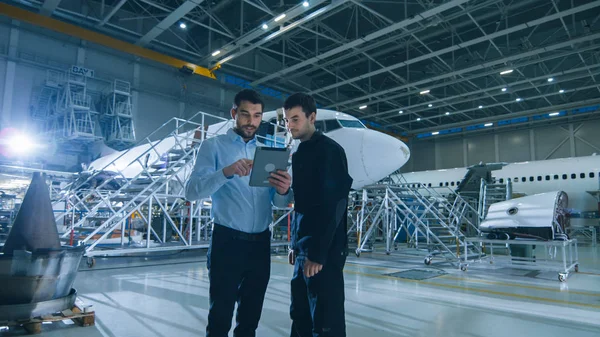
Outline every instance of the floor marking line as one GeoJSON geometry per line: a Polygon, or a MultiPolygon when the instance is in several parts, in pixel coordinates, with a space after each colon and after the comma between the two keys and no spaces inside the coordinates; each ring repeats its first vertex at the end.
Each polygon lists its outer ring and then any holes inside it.
{"type": "Polygon", "coordinates": [[[559,289],[523,284],[512,283],[487,280],[469,278],[465,278],[455,277],[448,274],[440,276],[440,277],[445,279],[463,281],[493,285],[498,285],[514,287],[518,287],[546,291],[573,294],[591,296],[599,296],[600,298],[600,293],[590,292],[586,292],[574,290],[573,291],[569,290],[562,291],[559,289]]]}
{"type": "Polygon", "coordinates": [[[596,276],[600,276],[600,274],[598,273],[582,272],[580,271],[576,273],[580,274],[591,275],[596,276]]]}
{"type": "Polygon", "coordinates": [[[456,289],[484,293],[508,297],[513,297],[521,299],[526,299],[543,302],[547,302],[559,304],[573,305],[600,309],[600,305],[588,304],[586,303],[572,302],[561,300],[525,295],[507,293],[503,292],[484,289],[478,289],[465,287],[456,285],[452,285],[436,283],[431,282],[397,278],[385,275],[370,274],[344,270],[344,273],[354,274],[369,277],[380,278],[392,280],[397,280],[397,281],[414,283],[430,285],[435,287],[439,287],[452,289],[456,289]]]}

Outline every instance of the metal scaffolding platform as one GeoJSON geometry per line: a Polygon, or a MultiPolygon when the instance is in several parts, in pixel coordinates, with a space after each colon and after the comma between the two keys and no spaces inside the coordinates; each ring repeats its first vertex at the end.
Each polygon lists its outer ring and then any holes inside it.
{"type": "Polygon", "coordinates": [[[103,139],[107,145],[119,150],[127,148],[135,143],[135,133],[132,116],[131,87],[129,82],[118,80],[114,80],[108,89],[103,92],[91,90],[88,83],[89,77],[71,68],[66,71],[47,70],[45,80],[41,86],[34,89],[31,98],[31,118],[35,122],[38,133],[57,145],[64,145],[69,144],[72,151],[85,151],[85,145],[103,139]]]}
{"type": "Polygon", "coordinates": [[[119,150],[127,148],[134,144],[136,139],[135,134],[132,111],[131,94],[131,86],[129,82],[119,80],[115,80],[111,85],[108,91],[104,93],[102,101],[102,114],[100,120],[102,124],[105,141],[107,145],[119,150]]]}
{"type": "Polygon", "coordinates": [[[479,232],[477,226],[468,219],[467,213],[477,212],[463,199],[458,196],[451,201],[439,195],[432,189],[423,186],[411,187],[384,184],[365,187],[362,192],[362,202],[359,208],[356,224],[356,228],[358,244],[356,251],[358,257],[362,251],[369,251],[373,244],[378,238],[385,241],[387,255],[397,246],[398,239],[401,234],[405,234],[408,245],[416,249],[428,251],[424,261],[428,266],[434,257],[440,257],[454,265],[459,265],[463,251],[470,257],[478,256],[482,253],[477,246],[466,241],[465,231],[469,227],[472,231],[479,232]],[[420,192],[421,189],[427,191],[427,196],[420,192]]]}
{"type": "MultiPolygon", "coordinates": [[[[226,119],[200,112],[188,120],[172,118],[134,147],[119,153],[118,157],[97,168],[87,176],[83,176],[68,186],[65,192],[54,201],[54,206],[64,205],[65,211],[56,216],[57,223],[64,225],[61,238],[66,241],[78,241],[86,246],[86,255],[90,260],[88,265],[93,266],[93,257],[101,255],[125,255],[129,254],[207,248],[212,229],[211,200],[207,199],[191,202],[185,200],[184,194],[185,182],[191,172],[198,150],[206,138],[212,136],[208,134],[206,126],[226,119]]],[[[284,219],[292,209],[285,209],[285,214],[272,224],[271,229],[284,219]]],[[[277,245],[287,245],[287,241],[274,243],[277,245]]]]}

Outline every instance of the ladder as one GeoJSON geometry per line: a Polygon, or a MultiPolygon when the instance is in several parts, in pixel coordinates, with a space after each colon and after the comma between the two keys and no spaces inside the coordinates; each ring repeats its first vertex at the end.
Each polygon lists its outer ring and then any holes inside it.
{"type": "Polygon", "coordinates": [[[487,215],[487,213],[491,204],[499,202],[504,201],[510,198],[509,192],[511,189],[509,188],[510,182],[507,182],[507,184],[503,184],[494,182],[492,183],[488,183],[483,179],[481,179],[479,196],[478,211],[479,217],[482,221],[487,215]]]}
{"type": "Polygon", "coordinates": [[[206,138],[211,136],[206,130],[206,125],[227,120],[221,117],[199,112],[188,120],[173,118],[164,124],[129,150],[121,151],[102,167],[97,167],[90,174],[82,176],[68,186],[67,192],[55,201],[53,205],[66,204],[67,211],[57,217],[57,223],[64,222],[68,225],[61,237],[65,240],[73,237],[76,230],[81,244],[85,244],[87,257],[102,254],[125,254],[129,252],[198,248],[202,230],[210,223],[202,213],[203,206],[196,206],[205,201],[185,202],[184,191],[186,178],[191,172],[198,149],[206,138]],[[134,216],[142,219],[144,233],[138,233],[146,242],[137,242],[134,248],[124,247],[131,243],[131,236],[125,237],[133,232],[131,225],[134,216]],[[116,243],[122,247],[111,251],[97,250],[99,244],[116,243]],[[161,235],[157,234],[153,224],[157,224],[156,218],[160,218],[163,223],[161,235]],[[177,239],[171,243],[166,236],[167,228],[175,234],[177,239]],[[195,241],[192,233],[196,234],[195,241]]]}
{"type": "Polygon", "coordinates": [[[453,264],[460,264],[461,256],[465,252],[472,257],[482,255],[480,247],[466,241],[464,231],[467,227],[479,234],[479,229],[465,216],[468,211],[476,211],[462,198],[457,196],[451,201],[437,193],[434,189],[428,188],[422,184],[405,184],[399,185],[384,184],[368,186],[363,189],[363,203],[357,220],[358,234],[358,246],[356,252],[357,257],[363,251],[369,251],[365,247],[371,244],[379,232],[386,244],[386,254],[390,254],[400,232],[405,229],[407,235],[411,232],[409,246],[418,249],[424,245],[428,253],[424,261],[428,266],[436,255],[453,264]]]}

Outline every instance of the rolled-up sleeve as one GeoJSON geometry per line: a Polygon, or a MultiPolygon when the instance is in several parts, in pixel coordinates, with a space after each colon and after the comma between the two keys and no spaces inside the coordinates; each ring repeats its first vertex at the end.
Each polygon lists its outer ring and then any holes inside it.
{"type": "Polygon", "coordinates": [[[199,150],[194,167],[186,184],[185,191],[185,198],[190,201],[197,200],[210,197],[214,193],[222,186],[230,180],[223,173],[222,169],[217,169],[217,146],[214,141],[207,140],[203,142],[199,150]]]}

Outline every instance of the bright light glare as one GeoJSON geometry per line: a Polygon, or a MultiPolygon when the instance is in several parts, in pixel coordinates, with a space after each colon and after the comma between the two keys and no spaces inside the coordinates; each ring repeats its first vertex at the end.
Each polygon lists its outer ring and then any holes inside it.
{"type": "Polygon", "coordinates": [[[285,13],[283,14],[279,15],[281,16],[276,17],[274,21],[277,22],[283,19],[283,17],[284,19],[286,15],[285,13]]]}
{"type": "Polygon", "coordinates": [[[502,88],[502,91],[505,92],[507,91],[507,88],[502,88]]]}
{"type": "Polygon", "coordinates": [[[367,105],[362,105],[364,106],[360,106],[359,109],[362,109],[360,110],[365,109],[367,108],[367,105]]]}
{"type": "Polygon", "coordinates": [[[421,91],[420,94],[423,94],[421,95],[426,94],[430,92],[430,90],[423,90],[425,91],[421,91]]]}
{"type": "Polygon", "coordinates": [[[509,74],[513,72],[513,71],[511,68],[510,70],[506,70],[501,72],[500,74],[503,75],[509,74]]]}
{"type": "Polygon", "coordinates": [[[28,138],[22,135],[17,135],[15,136],[9,140],[9,147],[14,151],[19,151],[28,152],[32,150],[35,146],[28,138]]]}
{"type": "Polygon", "coordinates": [[[187,27],[187,25],[186,24],[182,22],[183,23],[180,23],[179,27],[182,29],[186,29],[187,27]]]}
{"type": "Polygon", "coordinates": [[[560,92],[558,93],[563,93],[566,91],[562,89],[558,91],[560,92]]]}
{"type": "Polygon", "coordinates": [[[484,107],[481,105],[477,108],[482,109],[484,107]]]}
{"type": "Polygon", "coordinates": [[[448,115],[451,113],[449,112],[444,113],[447,115],[448,115]]]}
{"type": "Polygon", "coordinates": [[[222,52],[220,50],[216,50],[216,51],[212,53],[212,56],[216,56],[222,52]]]}
{"type": "Polygon", "coordinates": [[[433,105],[432,104],[428,104],[428,107],[432,107],[433,105]]]}
{"type": "Polygon", "coordinates": [[[400,109],[399,114],[402,114],[403,112],[403,110],[401,110],[400,109]]]}
{"type": "Polygon", "coordinates": [[[432,132],[432,135],[437,135],[440,133],[438,132],[432,132]]]}
{"type": "Polygon", "coordinates": [[[487,123],[483,125],[487,127],[489,126],[492,126],[494,124],[492,123],[487,123]]]}
{"type": "Polygon", "coordinates": [[[7,151],[13,154],[18,155],[25,155],[29,154],[33,152],[38,148],[44,147],[42,145],[36,144],[32,138],[24,134],[18,133],[11,135],[1,141],[5,146],[7,151]]]}
{"type": "Polygon", "coordinates": [[[553,112],[555,113],[550,113],[549,116],[556,116],[560,114],[559,112],[553,112]]]}
{"type": "Polygon", "coordinates": [[[519,98],[518,98],[517,97],[516,102],[519,102],[523,99],[519,98]]]}
{"type": "Polygon", "coordinates": [[[548,80],[546,81],[551,82],[555,80],[552,78],[548,78],[548,80]]]}
{"type": "Polygon", "coordinates": [[[303,4],[304,7],[308,7],[309,6],[309,2],[308,1],[304,1],[303,4]]]}
{"type": "Polygon", "coordinates": [[[268,29],[268,25],[267,24],[263,24],[262,27],[263,30],[267,30],[268,29]]]}
{"type": "Polygon", "coordinates": [[[417,121],[420,121],[421,119],[422,118],[417,118],[417,121]]]}

